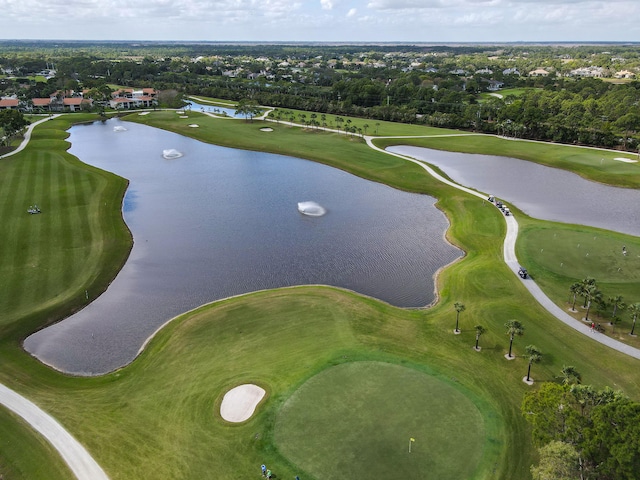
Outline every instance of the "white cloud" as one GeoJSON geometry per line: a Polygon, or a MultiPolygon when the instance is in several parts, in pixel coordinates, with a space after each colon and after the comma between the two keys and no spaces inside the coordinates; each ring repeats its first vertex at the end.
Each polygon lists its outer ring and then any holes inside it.
{"type": "Polygon", "coordinates": [[[640,14],[640,0],[348,0],[322,0],[313,2],[300,0],[149,0],[134,2],[127,0],[0,0],[0,38],[34,38],[196,40],[268,40],[413,41],[443,42],[448,41],[508,41],[607,40],[632,41],[640,38],[640,25],[636,20],[640,14]]]}

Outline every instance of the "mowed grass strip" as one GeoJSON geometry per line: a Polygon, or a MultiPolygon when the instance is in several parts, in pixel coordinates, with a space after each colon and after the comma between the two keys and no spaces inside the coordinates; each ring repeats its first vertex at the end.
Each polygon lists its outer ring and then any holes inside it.
{"type": "Polygon", "coordinates": [[[4,408],[0,406],[0,474],[5,480],[22,479],[37,479],[66,480],[74,477],[73,475],[61,458],[45,439],[31,429],[23,420],[4,408]]]}
{"type": "Polygon", "coordinates": [[[484,444],[489,441],[481,413],[471,400],[447,382],[407,367],[377,362],[353,362],[332,367],[311,378],[290,397],[278,413],[275,429],[275,444],[288,459],[320,479],[370,479],[373,471],[378,477],[413,479],[436,478],[442,480],[472,479],[481,459],[484,444]]]}
{"type": "MultiPolygon", "coordinates": [[[[109,173],[88,167],[66,152],[68,145],[64,129],[70,126],[70,119],[57,119],[38,126],[27,149],[19,154],[0,161],[0,203],[3,214],[2,243],[8,247],[0,250],[0,328],[9,326],[23,315],[33,312],[34,308],[61,307],[68,312],[70,297],[74,297],[75,309],[84,302],[84,290],[88,288],[95,297],[106,286],[126,257],[131,241],[120,215],[119,208],[126,182],[109,173]],[[42,214],[30,215],[26,210],[35,203],[41,208],[42,214]],[[111,213],[100,216],[99,212],[106,212],[104,203],[111,203],[111,213]]],[[[37,320],[28,328],[34,330],[46,322],[59,319],[56,313],[37,320]]],[[[26,334],[29,330],[20,326],[20,330],[26,334]]]]}

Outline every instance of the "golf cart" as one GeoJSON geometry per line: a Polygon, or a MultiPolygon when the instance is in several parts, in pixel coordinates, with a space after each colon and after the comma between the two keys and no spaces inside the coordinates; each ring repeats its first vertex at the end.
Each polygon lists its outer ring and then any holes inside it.
{"type": "Polygon", "coordinates": [[[522,267],[520,267],[518,271],[518,275],[522,278],[525,279],[528,277],[528,273],[526,269],[522,267]]]}

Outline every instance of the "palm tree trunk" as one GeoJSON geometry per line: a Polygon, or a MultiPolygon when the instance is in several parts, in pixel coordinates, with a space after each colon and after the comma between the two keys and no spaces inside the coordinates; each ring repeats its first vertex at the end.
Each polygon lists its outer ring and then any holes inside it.
{"type": "Polygon", "coordinates": [[[512,350],[513,336],[511,336],[510,339],[510,343],[508,355],[510,357],[512,357],[512,350]]]}
{"type": "Polygon", "coordinates": [[[530,360],[528,367],[528,371],[526,379],[528,381],[530,381],[530,374],[531,366],[531,362],[530,360]]]}
{"type": "Polygon", "coordinates": [[[476,338],[475,348],[477,351],[478,347],[479,339],[479,335],[477,335],[476,338]]]}

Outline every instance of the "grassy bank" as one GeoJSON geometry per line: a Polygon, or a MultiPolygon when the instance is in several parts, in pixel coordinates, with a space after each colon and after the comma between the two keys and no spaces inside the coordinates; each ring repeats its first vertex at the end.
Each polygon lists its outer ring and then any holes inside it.
{"type": "MultiPolygon", "coordinates": [[[[526,478],[535,456],[520,408],[523,393],[531,389],[521,381],[527,366],[525,358],[503,359],[509,343],[503,324],[514,317],[526,325],[525,337],[516,339],[513,352],[522,356],[525,345],[534,344],[544,353],[542,363],[535,365],[531,376],[538,381],[555,381],[563,365],[575,365],[587,383],[623,389],[636,399],[640,393],[634,372],[637,362],[614,352],[563,325],[542,310],[502,262],[502,240],[505,229],[502,213],[475,198],[437,182],[417,166],[369,149],[360,139],[269,123],[274,132],[261,132],[266,123],[215,119],[193,112],[182,120],[173,112],[156,112],[145,116],[133,115],[129,118],[218,144],[299,156],[320,162],[406,190],[433,194],[453,223],[446,236],[468,253],[465,258],[444,270],[438,280],[440,302],[429,310],[403,310],[348,292],[322,287],[303,287],[256,293],[215,303],[185,314],[159,333],[139,359],[119,371],[97,378],[74,378],[58,374],[38,363],[20,349],[20,340],[31,331],[81,305],[87,286],[105,286],[126,256],[130,242],[119,215],[124,181],[82,164],[65,153],[66,119],[36,128],[37,141],[20,155],[22,162],[1,163],[2,175],[18,185],[3,201],[16,203],[14,223],[24,234],[1,233],[12,240],[4,263],[21,254],[19,262],[5,266],[18,282],[34,268],[45,267],[55,273],[59,286],[36,275],[29,281],[42,282],[34,293],[26,282],[13,293],[32,298],[13,300],[3,313],[0,335],[0,380],[28,397],[51,413],[84,444],[113,479],[160,478],[247,478],[259,474],[259,465],[266,462],[280,478],[312,478],[281,454],[273,432],[280,407],[304,382],[333,365],[362,360],[397,364],[430,375],[465,395],[477,407],[488,433],[475,479],[526,478]],[[229,425],[216,413],[225,391],[246,381],[265,387],[269,396],[252,420],[239,425],[229,425]],[[460,318],[461,335],[452,334],[455,318],[454,302],[463,302],[467,308],[460,318]],[[482,352],[473,351],[477,323],[489,328],[480,341],[482,352]],[[34,216],[26,214],[27,206],[37,200],[44,213],[34,216]],[[85,261],[76,263],[64,246],[68,241],[85,261]],[[34,192],[49,190],[44,200],[32,199],[34,192]],[[59,240],[70,227],[76,234],[59,240]],[[68,254],[73,273],[65,272],[68,254]],[[49,250],[47,242],[61,242],[49,250]],[[48,225],[59,215],[61,223],[48,225]],[[27,247],[29,256],[18,251],[27,247]]],[[[0,446],[0,454],[21,456],[0,446]]],[[[30,454],[26,450],[18,460],[27,461],[30,454]]],[[[1,426],[15,421],[0,418],[1,426]]]]}

